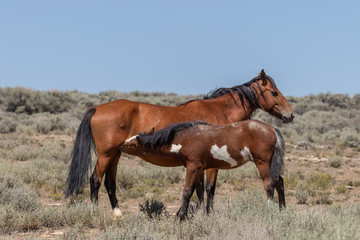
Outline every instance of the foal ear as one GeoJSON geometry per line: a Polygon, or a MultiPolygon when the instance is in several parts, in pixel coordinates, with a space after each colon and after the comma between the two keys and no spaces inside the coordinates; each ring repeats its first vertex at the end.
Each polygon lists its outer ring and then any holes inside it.
{"type": "Polygon", "coordinates": [[[259,75],[260,79],[264,82],[262,84],[264,87],[267,83],[267,79],[266,74],[264,70],[265,69],[262,69],[259,75]]]}

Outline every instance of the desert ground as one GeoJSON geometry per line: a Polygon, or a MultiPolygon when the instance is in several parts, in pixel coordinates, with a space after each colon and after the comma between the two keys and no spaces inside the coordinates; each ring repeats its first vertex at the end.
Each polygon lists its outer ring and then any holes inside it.
{"type": "MultiPolygon", "coordinates": [[[[185,173],[184,167],[170,168],[157,167],[132,156],[123,154],[118,166],[117,181],[117,195],[124,218],[114,219],[105,187],[101,186],[98,206],[90,202],[90,189],[88,183],[81,194],[64,200],[63,192],[70,160],[70,155],[77,128],[87,107],[118,98],[122,98],[171,105],[197,97],[160,94],[138,93],[127,94],[111,92],[96,95],[74,92],[56,92],[52,94],[25,89],[1,89],[0,144],[0,239],[7,239],[217,239],[221,237],[225,239],[360,239],[360,158],[359,121],[360,117],[359,96],[325,94],[300,98],[288,97],[297,117],[292,124],[282,124],[266,113],[258,111],[254,117],[278,127],[284,135],[286,147],[284,178],[287,209],[279,212],[276,193],[274,203],[267,203],[262,181],[254,164],[250,162],[236,169],[220,171],[216,188],[214,210],[208,217],[202,208],[190,214],[189,219],[180,223],[175,215],[180,206],[185,173]],[[60,112],[53,111],[51,106],[43,105],[43,110],[30,109],[27,102],[15,101],[25,94],[48,97],[60,112]]],[[[197,202],[195,194],[192,198],[192,207],[197,202]]],[[[32,105],[41,100],[32,100],[32,105]]],[[[93,155],[93,166],[97,160],[93,155]]]]}

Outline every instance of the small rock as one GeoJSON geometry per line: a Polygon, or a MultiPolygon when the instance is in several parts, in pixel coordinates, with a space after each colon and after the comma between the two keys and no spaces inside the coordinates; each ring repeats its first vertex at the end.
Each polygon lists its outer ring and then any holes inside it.
{"type": "Polygon", "coordinates": [[[355,148],[359,145],[357,141],[349,140],[351,141],[346,141],[346,145],[351,148],[355,148]]]}

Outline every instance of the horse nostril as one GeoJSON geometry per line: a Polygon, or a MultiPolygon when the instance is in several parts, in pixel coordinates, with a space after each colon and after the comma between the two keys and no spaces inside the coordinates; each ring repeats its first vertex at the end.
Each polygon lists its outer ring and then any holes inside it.
{"type": "Polygon", "coordinates": [[[292,114],[290,115],[293,120],[295,117],[294,113],[290,113],[292,114]]]}

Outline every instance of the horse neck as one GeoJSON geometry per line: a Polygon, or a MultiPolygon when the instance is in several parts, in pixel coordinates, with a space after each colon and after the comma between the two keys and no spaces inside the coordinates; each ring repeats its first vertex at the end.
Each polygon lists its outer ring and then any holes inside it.
{"type": "Polygon", "coordinates": [[[206,119],[209,123],[213,123],[222,124],[236,122],[247,119],[250,119],[251,116],[256,109],[257,108],[251,108],[250,104],[246,101],[244,101],[244,108],[242,105],[239,96],[235,95],[234,97],[230,94],[225,94],[225,95],[213,99],[201,100],[189,103],[187,107],[189,111],[195,112],[199,114],[200,119],[206,119]]]}

